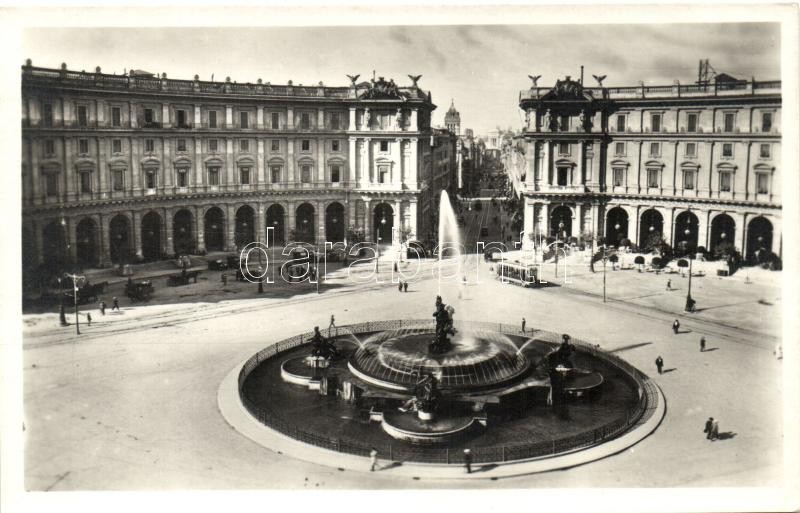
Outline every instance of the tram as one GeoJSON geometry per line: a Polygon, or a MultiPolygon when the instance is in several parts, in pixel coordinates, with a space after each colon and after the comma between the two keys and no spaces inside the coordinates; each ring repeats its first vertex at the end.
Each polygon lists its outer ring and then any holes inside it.
{"type": "Polygon", "coordinates": [[[531,264],[522,264],[518,262],[506,261],[496,263],[496,270],[497,278],[503,281],[520,285],[524,287],[536,287],[538,282],[538,266],[531,264]]]}

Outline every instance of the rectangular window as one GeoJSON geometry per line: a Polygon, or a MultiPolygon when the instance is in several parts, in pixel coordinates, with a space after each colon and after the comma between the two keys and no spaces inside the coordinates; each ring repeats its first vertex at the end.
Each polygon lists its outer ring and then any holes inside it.
{"type": "Polygon", "coordinates": [[[183,110],[176,110],[176,123],[178,128],[184,128],[186,125],[186,112],[183,110]]]}
{"type": "Polygon", "coordinates": [[[761,122],[761,132],[771,132],[772,128],[772,122],[773,116],[771,112],[763,112],[761,122]]]}
{"type": "Polygon", "coordinates": [[[186,152],[186,140],[184,139],[177,139],[177,151],[180,152],[186,152]]]}
{"type": "Polygon", "coordinates": [[[271,128],[274,129],[279,129],[280,127],[280,114],[276,112],[272,112],[274,113],[271,113],[271,128]]]}
{"type": "Polygon", "coordinates": [[[302,183],[310,183],[311,181],[311,166],[309,165],[303,165],[301,168],[301,179],[302,183]]]}
{"type": "Polygon", "coordinates": [[[720,174],[720,192],[731,192],[731,173],[727,171],[721,171],[720,174]]]}
{"type": "Polygon", "coordinates": [[[45,192],[46,196],[51,197],[57,196],[58,192],[57,181],[58,177],[58,173],[49,172],[51,173],[45,173],[45,192]]]}
{"type": "Polygon", "coordinates": [[[79,139],[79,154],[83,155],[87,155],[89,152],[89,146],[88,139],[79,139]]]}
{"type": "Polygon", "coordinates": [[[331,151],[335,152],[339,152],[340,150],[340,141],[336,140],[333,140],[331,143],[331,151]]]}
{"type": "Polygon", "coordinates": [[[567,186],[569,182],[570,176],[570,171],[568,167],[561,166],[557,168],[556,184],[559,186],[567,186]]]}
{"type": "Polygon", "coordinates": [[[340,129],[340,114],[338,113],[331,113],[330,122],[331,129],[337,130],[340,129]]]}
{"type": "Polygon", "coordinates": [[[112,153],[113,153],[117,154],[122,153],[122,141],[119,139],[113,139],[112,142],[112,153]]]}
{"type": "Polygon", "coordinates": [[[209,139],[208,142],[208,146],[209,152],[217,152],[218,150],[218,140],[216,139],[209,139]]]}
{"type": "Polygon", "coordinates": [[[249,140],[245,139],[241,139],[240,142],[240,151],[243,152],[249,152],[249,140]]]}
{"type": "Polygon", "coordinates": [[[760,144],[760,148],[759,152],[760,158],[764,158],[767,159],[771,158],[771,145],[769,144],[760,144]]]}
{"type": "Polygon", "coordinates": [[[308,113],[301,113],[301,117],[300,128],[303,129],[309,129],[310,127],[310,118],[308,113]]]}
{"type": "Polygon", "coordinates": [[[145,139],[145,152],[148,153],[153,153],[154,151],[154,140],[152,139],[145,139]]]}
{"type": "Polygon", "coordinates": [[[80,172],[80,189],[81,193],[91,193],[91,173],[87,171],[80,172]]]}
{"type": "Polygon", "coordinates": [[[569,129],[570,117],[566,115],[562,115],[559,120],[560,130],[563,131],[568,131],[569,129]]]}
{"type": "Polygon", "coordinates": [[[240,167],[240,183],[244,185],[249,185],[250,183],[250,169],[252,169],[248,166],[242,166],[244,167],[240,167]]]}
{"type": "Polygon", "coordinates": [[[389,181],[389,166],[383,165],[379,166],[378,170],[379,172],[378,177],[379,179],[379,183],[388,183],[389,181]]]}
{"type": "Polygon", "coordinates": [[[338,165],[332,165],[331,168],[331,182],[336,183],[340,182],[340,166],[338,165]]]}
{"type": "Polygon", "coordinates": [[[281,180],[281,166],[271,166],[271,182],[274,183],[279,183],[281,180]]]}
{"type": "Polygon", "coordinates": [[[623,142],[619,142],[615,143],[615,155],[620,156],[624,156],[625,154],[625,143],[623,142]]]}
{"type": "Polygon", "coordinates": [[[154,189],[156,186],[156,171],[151,169],[145,171],[145,187],[148,189],[154,189]]]}
{"type": "Polygon", "coordinates": [[[217,128],[217,111],[210,111],[209,110],[208,115],[209,128],[217,128]]]}
{"type": "Polygon", "coordinates": [[[187,187],[188,169],[184,168],[178,168],[177,171],[177,186],[181,188],[187,187]]]}
{"type": "Polygon", "coordinates": [[[654,132],[661,132],[661,128],[662,115],[660,114],[651,114],[651,131],[654,132]]]}
{"type": "Polygon", "coordinates": [[[270,148],[272,152],[279,152],[280,150],[280,140],[276,139],[272,139],[271,142],[271,148],[270,148]]]}
{"type": "Polygon", "coordinates": [[[112,170],[112,187],[114,191],[122,191],[124,187],[124,171],[120,169],[112,170]]]}
{"type": "Polygon", "coordinates": [[[88,110],[86,106],[78,106],[77,110],[78,116],[78,126],[84,127],[88,126],[88,110]]]}
{"type": "Polygon", "coordinates": [[[208,181],[209,185],[215,186],[219,185],[219,174],[220,168],[217,166],[208,166],[208,181]]]}
{"type": "Polygon", "coordinates": [[[659,188],[659,170],[655,168],[651,168],[647,170],[647,175],[648,187],[653,188],[659,188]]]}
{"type": "Polygon", "coordinates": [[[724,126],[723,128],[724,132],[734,132],[735,113],[724,113],[724,126]]]}
{"type": "Polygon", "coordinates": [[[696,143],[686,143],[686,156],[689,157],[696,157],[696,143]]]}
{"type": "Polygon", "coordinates": [[[769,194],[769,175],[766,173],[756,173],[757,187],[757,194],[769,194]]]}
{"type": "Polygon", "coordinates": [[[55,155],[55,145],[54,140],[50,139],[46,139],[44,142],[44,155],[49,157],[55,155]]]}
{"type": "Polygon", "coordinates": [[[249,128],[249,119],[248,112],[240,112],[240,128],[246,129],[249,128]]]}
{"type": "Polygon", "coordinates": [[[120,107],[112,107],[111,111],[112,117],[112,126],[115,127],[120,127],[121,125],[121,111],[120,107]]]}
{"type": "Polygon", "coordinates": [[[383,152],[388,152],[389,150],[389,142],[387,141],[380,141],[380,151],[383,152]]]}
{"type": "Polygon", "coordinates": [[[694,189],[694,177],[695,173],[694,170],[684,170],[683,177],[684,185],[684,189],[690,190],[694,189]]]}
{"type": "Polygon", "coordinates": [[[621,114],[616,116],[616,131],[621,132],[625,132],[626,128],[626,115],[621,114]]]}
{"type": "Polygon", "coordinates": [[[154,110],[149,108],[145,108],[144,111],[145,124],[149,124],[154,122],[154,110]]]}
{"type": "Polygon", "coordinates": [[[53,124],[53,113],[52,104],[46,102],[43,106],[43,111],[42,118],[43,126],[47,127],[51,127],[53,124]]]}
{"type": "Polygon", "coordinates": [[[613,168],[613,186],[623,186],[624,174],[624,170],[625,169],[617,167],[619,168],[613,168]]]}
{"type": "Polygon", "coordinates": [[[570,145],[567,143],[559,143],[558,147],[558,151],[559,155],[569,155],[570,153],[570,145]]]}
{"type": "Polygon", "coordinates": [[[310,151],[310,140],[302,140],[301,143],[301,151],[306,152],[310,151]]]}
{"type": "Polygon", "coordinates": [[[660,143],[654,142],[650,144],[650,156],[652,157],[656,157],[660,156],[660,143]]]}
{"type": "Polygon", "coordinates": [[[725,157],[733,157],[733,143],[723,143],[722,148],[722,156],[725,157]]]}
{"type": "Polygon", "coordinates": [[[687,113],[687,132],[692,133],[696,133],[698,125],[698,114],[694,113],[687,113]]]}

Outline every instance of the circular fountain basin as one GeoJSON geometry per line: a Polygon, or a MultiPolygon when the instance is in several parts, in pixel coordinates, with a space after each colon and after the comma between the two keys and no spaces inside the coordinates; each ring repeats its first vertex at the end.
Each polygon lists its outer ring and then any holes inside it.
{"type": "Polygon", "coordinates": [[[391,390],[411,392],[422,377],[431,374],[437,378],[439,389],[444,393],[461,393],[497,387],[513,381],[524,375],[529,368],[529,361],[504,334],[489,332],[458,332],[451,340],[452,348],[443,354],[430,354],[427,348],[435,333],[429,331],[412,333],[396,331],[386,331],[381,336],[367,341],[353,354],[348,363],[351,372],[366,382],[391,390]]]}

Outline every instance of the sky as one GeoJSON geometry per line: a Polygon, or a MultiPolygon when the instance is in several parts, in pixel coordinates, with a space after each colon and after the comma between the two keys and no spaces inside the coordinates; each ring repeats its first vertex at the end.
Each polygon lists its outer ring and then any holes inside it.
{"type": "Polygon", "coordinates": [[[595,85],[592,75],[607,75],[604,86],[657,85],[695,82],[699,60],[707,58],[718,73],[724,72],[739,78],[780,79],[780,26],[776,23],[720,23],[710,24],[539,25],[376,26],[219,28],[27,28],[22,33],[22,56],[32,59],[35,66],[58,68],[65,61],[69,69],[92,71],[99,65],[104,72],[121,74],[132,67],[178,79],[192,79],[196,73],[203,80],[223,80],[228,76],[239,82],[255,82],[259,79],[274,84],[302,84],[349,85],[346,75],[361,74],[360,82],[375,75],[393,79],[400,85],[411,85],[407,75],[423,75],[418,86],[430,92],[437,107],[433,119],[434,124],[441,124],[452,99],[461,115],[462,128],[473,128],[477,136],[495,127],[519,129],[524,117],[518,106],[519,91],[531,86],[529,75],[542,75],[538,86],[552,86],[558,78],[580,76],[580,65],[585,65],[585,85],[595,85]]]}

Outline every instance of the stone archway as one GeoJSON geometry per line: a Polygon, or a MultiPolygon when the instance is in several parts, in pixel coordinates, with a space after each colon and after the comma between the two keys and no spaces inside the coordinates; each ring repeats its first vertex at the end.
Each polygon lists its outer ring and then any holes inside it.
{"type": "Polygon", "coordinates": [[[60,221],[54,220],[43,227],[42,234],[42,256],[45,267],[57,271],[65,269],[67,264],[67,245],[65,228],[60,221]]]}
{"type": "Polygon", "coordinates": [[[549,235],[563,241],[567,241],[572,233],[572,211],[567,205],[560,205],[551,210],[550,214],[549,235]]]}
{"type": "Polygon", "coordinates": [[[315,209],[310,203],[303,203],[297,207],[296,212],[295,235],[295,242],[305,242],[313,244],[315,241],[315,209]]]}
{"type": "Polygon", "coordinates": [[[141,246],[143,259],[147,261],[155,260],[161,257],[162,252],[161,237],[163,223],[160,215],[155,212],[150,212],[141,219],[141,246]]]}
{"type": "Polygon", "coordinates": [[[345,222],[344,215],[345,211],[343,205],[337,202],[333,202],[326,208],[325,219],[326,224],[325,231],[327,241],[334,243],[337,242],[343,242],[345,234],[345,222]]]}
{"type": "Polygon", "coordinates": [[[193,225],[193,215],[188,209],[181,209],[176,212],[173,217],[173,233],[174,249],[177,254],[182,255],[194,253],[196,248],[193,225]]]}
{"type": "Polygon", "coordinates": [[[223,211],[217,207],[211,207],[204,213],[204,239],[207,251],[223,251],[225,247],[225,219],[223,211]]]}
{"type": "Polygon", "coordinates": [[[709,252],[712,256],[719,256],[723,252],[732,252],[736,238],[736,230],[735,221],[728,215],[723,213],[718,215],[713,218],[710,229],[709,252]]]}
{"type": "Polygon", "coordinates": [[[373,231],[376,233],[372,234],[377,237],[376,242],[382,245],[388,245],[392,244],[392,236],[394,224],[394,209],[388,203],[382,202],[376,205],[373,210],[373,231]]]}
{"type": "Polygon", "coordinates": [[[235,218],[235,230],[234,234],[236,247],[240,249],[244,247],[248,244],[255,241],[255,213],[253,208],[248,205],[243,205],[236,211],[235,218]]]}
{"type": "Polygon", "coordinates": [[[673,247],[678,255],[685,255],[697,250],[698,246],[698,237],[699,221],[696,215],[690,211],[684,211],[677,215],[675,219],[674,232],[674,242],[673,247]]]}
{"type": "Polygon", "coordinates": [[[267,209],[266,213],[267,243],[269,247],[276,245],[284,245],[286,241],[285,230],[285,212],[283,206],[279,204],[273,204],[267,209]]]}
{"type": "Polygon", "coordinates": [[[767,218],[761,216],[753,218],[748,224],[747,235],[747,257],[748,261],[755,261],[756,257],[759,252],[772,250],[773,234],[773,225],[767,218]]]}
{"type": "Polygon", "coordinates": [[[76,228],[76,253],[78,264],[82,267],[97,267],[99,263],[98,230],[96,222],[90,218],[85,218],[79,222],[76,228]]]}
{"type": "Polygon", "coordinates": [[[639,228],[639,247],[642,249],[651,250],[654,245],[662,240],[663,236],[663,217],[661,213],[654,208],[650,208],[641,214],[639,228]]]}
{"type": "Polygon", "coordinates": [[[622,239],[628,238],[628,214],[622,207],[614,207],[607,212],[606,217],[606,228],[605,232],[606,243],[612,246],[619,246],[622,239]]]}
{"type": "Polygon", "coordinates": [[[126,263],[130,261],[131,257],[131,232],[130,223],[127,217],[120,213],[110,220],[109,227],[109,242],[110,258],[113,263],[126,263]]]}

